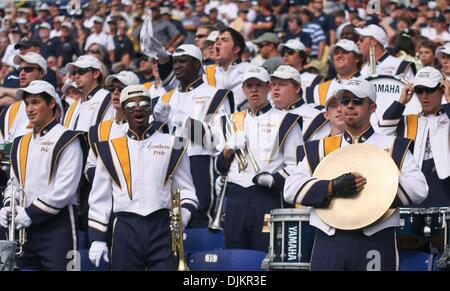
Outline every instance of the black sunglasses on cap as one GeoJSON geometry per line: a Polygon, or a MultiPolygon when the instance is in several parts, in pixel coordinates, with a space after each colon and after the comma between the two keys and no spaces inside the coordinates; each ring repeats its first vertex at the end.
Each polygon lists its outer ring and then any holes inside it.
{"type": "Polygon", "coordinates": [[[421,94],[425,93],[430,94],[435,92],[439,89],[441,85],[439,84],[435,87],[431,88],[423,86],[419,86],[414,88],[414,92],[417,94],[421,94]]]}
{"type": "Polygon", "coordinates": [[[112,85],[106,88],[111,92],[113,92],[117,89],[120,93],[126,86],[121,84],[119,85],[112,85]]]}
{"type": "Polygon", "coordinates": [[[36,67],[19,67],[18,70],[19,74],[23,71],[27,72],[25,73],[30,73],[35,70],[40,69],[36,67]]]}
{"type": "Polygon", "coordinates": [[[73,74],[84,75],[89,72],[92,71],[92,68],[83,68],[73,71],[73,74]]]}
{"type": "Polygon", "coordinates": [[[351,103],[352,101],[353,105],[358,106],[363,104],[365,98],[352,97],[348,96],[344,96],[339,99],[340,104],[344,105],[345,106],[349,105],[350,101],[351,103]]]}

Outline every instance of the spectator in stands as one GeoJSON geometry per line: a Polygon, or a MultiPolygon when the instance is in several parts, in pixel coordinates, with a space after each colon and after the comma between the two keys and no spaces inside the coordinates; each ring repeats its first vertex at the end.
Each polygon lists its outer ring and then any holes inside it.
{"type": "Polygon", "coordinates": [[[262,5],[261,4],[259,12],[254,22],[253,31],[255,38],[256,38],[262,35],[266,32],[273,32],[274,29],[276,24],[276,16],[272,13],[272,9],[270,6],[262,5]]]}
{"type": "Polygon", "coordinates": [[[311,36],[303,31],[302,30],[302,21],[300,16],[296,15],[297,16],[291,16],[288,20],[288,29],[285,36],[283,40],[283,42],[287,42],[288,40],[297,38],[305,47],[308,54],[310,54],[312,50],[312,41],[311,36]]]}
{"type": "Polygon", "coordinates": [[[278,45],[280,41],[276,34],[268,31],[253,41],[258,46],[260,54],[265,61],[262,65],[270,74],[274,72],[279,66],[283,64],[283,60],[280,55],[278,51],[278,45]]]}
{"type": "Polygon", "coordinates": [[[95,43],[99,44],[103,46],[108,50],[109,58],[110,62],[113,62],[115,57],[114,55],[114,51],[115,47],[113,38],[109,35],[108,35],[104,32],[103,31],[103,25],[104,21],[102,17],[97,16],[93,16],[93,23],[92,32],[88,37],[84,48],[86,52],[92,44],[95,43]]]}
{"type": "Polygon", "coordinates": [[[81,55],[80,48],[77,41],[73,36],[72,24],[68,21],[62,22],[61,35],[56,38],[57,50],[56,54],[58,58],[58,64],[60,68],[64,67],[67,63],[71,62],[75,58],[81,55]]]}

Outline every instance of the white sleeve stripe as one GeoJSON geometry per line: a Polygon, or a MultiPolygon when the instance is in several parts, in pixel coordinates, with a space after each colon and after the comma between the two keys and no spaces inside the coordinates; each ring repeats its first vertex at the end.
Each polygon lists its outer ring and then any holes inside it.
{"type": "Polygon", "coordinates": [[[57,209],[49,206],[44,203],[38,199],[36,199],[33,203],[33,205],[45,212],[46,212],[53,215],[58,214],[60,211],[60,209],[57,209]]]}
{"type": "Polygon", "coordinates": [[[397,192],[397,196],[398,196],[403,205],[408,205],[410,204],[409,201],[408,197],[406,195],[403,191],[401,187],[399,187],[397,192]]]}
{"type": "Polygon", "coordinates": [[[183,199],[181,201],[181,205],[186,204],[190,204],[194,206],[196,209],[198,206],[198,204],[194,201],[188,198],[183,199]]]}
{"type": "Polygon", "coordinates": [[[287,179],[289,176],[289,174],[283,169],[278,172],[284,179],[287,179]]]}
{"type": "Polygon", "coordinates": [[[389,120],[385,119],[381,119],[380,121],[379,119],[379,125],[382,126],[397,126],[399,124],[400,120],[400,119],[389,120]]]}
{"type": "Polygon", "coordinates": [[[319,181],[320,180],[314,179],[311,180],[307,181],[303,186],[303,187],[298,194],[297,200],[299,200],[295,202],[298,204],[301,204],[302,201],[305,196],[309,191],[313,185],[319,181]]]}
{"type": "Polygon", "coordinates": [[[108,227],[98,222],[93,220],[89,220],[88,222],[88,226],[96,229],[102,232],[107,232],[108,228],[108,227]]]}

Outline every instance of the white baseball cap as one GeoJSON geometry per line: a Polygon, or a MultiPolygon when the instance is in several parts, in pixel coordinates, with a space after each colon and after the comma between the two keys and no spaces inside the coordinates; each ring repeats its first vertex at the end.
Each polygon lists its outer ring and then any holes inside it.
{"type": "Polygon", "coordinates": [[[287,49],[297,50],[298,52],[303,51],[307,48],[305,46],[299,39],[295,38],[296,39],[291,39],[289,40],[285,43],[281,43],[278,47],[278,51],[282,51],[284,47],[289,48],[287,49]]]}
{"type": "Polygon", "coordinates": [[[44,29],[51,30],[51,25],[49,23],[45,22],[44,22],[39,25],[39,29],[43,28],[44,29]]]}
{"type": "Polygon", "coordinates": [[[126,86],[133,85],[138,85],[140,82],[139,77],[134,73],[130,71],[122,71],[117,74],[111,75],[106,78],[105,82],[105,86],[111,86],[114,80],[115,79],[116,79],[124,85],[126,86]]]}
{"type": "Polygon", "coordinates": [[[299,71],[294,68],[294,67],[287,65],[281,65],[269,76],[287,80],[291,79],[298,83],[299,84],[301,84],[301,79],[299,71]]]}
{"type": "Polygon", "coordinates": [[[46,75],[47,71],[47,62],[40,54],[33,52],[28,52],[27,54],[23,55],[15,55],[13,59],[13,61],[15,65],[20,65],[21,62],[24,61],[31,64],[36,64],[41,68],[42,68],[46,75]]]}
{"type": "Polygon", "coordinates": [[[25,88],[19,88],[16,92],[16,97],[19,99],[23,99],[24,94],[26,93],[31,94],[35,94],[46,93],[53,98],[61,109],[63,109],[61,100],[59,96],[56,92],[54,86],[47,82],[42,80],[34,80],[25,88]]]}
{"type": "Polygon", "coordinates": [[[93,24],[94,23],[96,22],[102,24],[103,24],[104,20],[102,17],[98,16],[94,16],[92,19],[93,24]]]}
{"type": "Polygon", "coordinates": [[[345,84],[343,85],[342,86],[336,94],[337,99],[338,98],[342,98],[343,94],[347,91],[353,93],[356,97],[361,98],[368,98],[374,102],[376,102],[376,92],[373,86],[367,80],[360,78],[354,78],[350,80],[345,84]]]}
{"type": "Polygon", "coordinates": [[[270,82],[270,78],[269,74],[265,68],[251,65],[244,70],[242,82],[244,82],[248,80],[248,79],[255,78],[265,83],[266,83],[270,82]]]}
{"type": "Polygon", "coordinates": [[[96,58],[90,55],[82,55],[74,62],[68,63],[65,68],[69,73],[73,72],[77,68],[83,68],[81,69],[87,68],[91,68],[99,70],[102,72],[102,63],[96,58]]]}
{"type": "Polygon", "coordinates": [[[121,3],[121,4],[125,6],[126,5],[131,5],[132,7],[133,3],[131,0],[122,0],[121,3]]]}
{"type": "Polygon", "coordinates": [[[185,55],[190,56],[200,61],[201,63],[203,60],[203,58],[201,50],[196,46],[191,44],[182,44],[184,45],[180,45],[175,51],[172,56],[175,57],[183,56],[185,55]]]}
{"type": "Polygon", "coordinates": [[[217,40],[219,33],[219,31],[214,31],[210,32],[206,40],[206,41],[215,42],[217,40]]]}
{"type": "Polygon", "coordinates": [[[71,22],[67,21],[65,21],[60,25],[63,27],[65,27],[71,29],[72,27],[72,26],[71,22]]]}
{"type": "Polygon", "coordinates": [[[120,103],[122,104],[128,100],[129,99],[136,97],[140,97],[140,96],[149,98],[150,100],[150,96],[147,88],[143,85],[131,85],[126,87],[121,91],[120,98],[120,103]]]}
{"type": "Polygon", "coordinates": [[[373,24],[371,24],[364,28],[355,28],[356,33],[362,36],[372,37],[376,39],[383,47],[387,47],[387,35],[385,31],[380,26],[373,24]]]}
{"type": "Polygon", "coordinates": [[[72,79],[67,79],[61,89],[62,93],[65,94],[66,94],[66,93],[69,88],[74,88],[78,90],[79,92],[78,85],[77,87],[76,82],[71,80],[72,79]]]}
{"type": "Polygon", "coordinates": [[[435,53],[437,58],[439,59],[444,55],[442,54],[450,55],[450,42],[449,42],[444,45],[437,48],[435,53]]]}
{"type": "Polygon", "coordinates": [[[346,39],[339,40],[336,44],[331,47],[330,51],[330,55],[333,55],[337,47],[339,47],[343,49],[348,52],[355,52],[356,54],[360,54],[360,53],[359,49],[356,43],[350,40],[346,39]]]}
{"type": "Polygon", "coordinates": [[[436,87],[444,81],[444,77],[440,71],[432,67],[428,66],[418,70],[412,82],[414,87],[418,86],[422,86],[430,88],[434,88],[436,87]]]}

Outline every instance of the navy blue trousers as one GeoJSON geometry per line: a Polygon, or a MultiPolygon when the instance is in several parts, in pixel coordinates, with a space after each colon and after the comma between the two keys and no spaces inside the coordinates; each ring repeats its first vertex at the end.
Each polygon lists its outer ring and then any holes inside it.
{"type": "Polygon", "coordinates": [[[72,210],[69,211],[69,207],[73,209],[73,206],[67,206],[51,218],[37,225],[32,225],[27,229],[26,234],[27,240],[25,244],[23,256],[18,258],[17,263],[20,268],[27,267],[39,270],[58,271],[66,271],[69,267],[69,261],[74,255],[73,251],[77,249],[76,244],[77,237],[76,226],[76,213],[72,210]]]}
{"type": "Polygon", "coordinates": [[[205,156],[190,156],[190,168],[196,193],[199,203],[197,211],[192,214],[188,227],[193,228],[203,228],[208,227],[211,217],[211,212],[214,201],[214,184],[213,161],[211,156],[203,155],[205,156]]]}
{"type": "Polygon", "coordinates": [[[252,186],[248,188],[244,188],[236,184],[229,183],[227,191],[227,200],[225,212],[224,232],[225,236],[225,248],[229,248],[252,249],[267,252],[270,238],[269,233],[262,233],[264,221],[264,215],[269,213],[273,209],[281,207],[280,197],[278,193],[265,187],[257,186],[252,186]]]}
{"type": "Polygon", "coordinates": [[[395,228],[387,228],[376,233],[371,236],[366,236],[361,230],[353,231],[336,230],[335,235],[329,236],[320,230],[317,229],[311,259],[311,271],[366,271],[370,270],[385,271],[395,271],[397,267],[397,254],[395,232],[395,228]]]}
{"type": "Polygon", "coordinates": [[[177,266],[177,259],[172,255],[171,248],[171,238],[169,210],[165,209],[161,209],[150,214],[144,217],[136,214],[120,212],[115,214],[116,218],[113,225],[113,231],[111,255],[111,270],[116,271],[141,271],[148,270],[161,271],[176,270],[177,266]]]}

